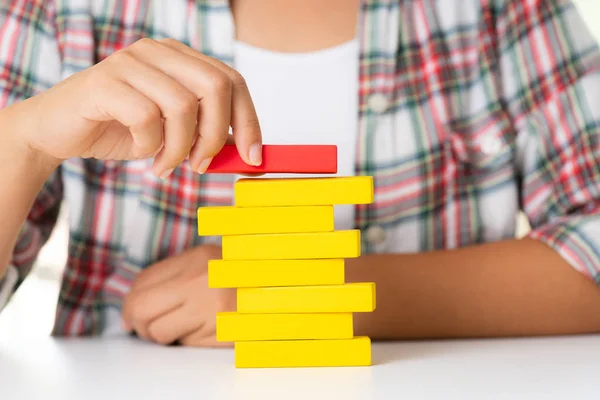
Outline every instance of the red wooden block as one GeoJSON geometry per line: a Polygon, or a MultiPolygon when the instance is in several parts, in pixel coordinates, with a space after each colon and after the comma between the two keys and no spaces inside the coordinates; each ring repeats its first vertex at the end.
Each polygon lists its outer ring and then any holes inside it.
{"type": "Polygon", "coordinates": [[[262,174],[269,173],[325,174],[337,174],[337,146],[333,145],[263,145],[262,163],[259,167],[246,164],[240,156],[235,145],[226,145],[213,159],[206,173],[262,174]]]}

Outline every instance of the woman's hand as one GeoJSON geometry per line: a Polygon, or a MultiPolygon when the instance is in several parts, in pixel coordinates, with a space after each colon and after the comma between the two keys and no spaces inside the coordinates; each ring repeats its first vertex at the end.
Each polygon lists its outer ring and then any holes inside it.
{"type": "Polygon", "coordinates": [[[144,339],[161,344],[170,344],[176,342],[188,346],[216,347],[231,345],[228,343],[220,343],[216,341],[216,312],[236,310],[236,289],[208,289],[207,260],[221,258],[221,248],[213,245],[203,245],[186,251],[181,254],[154,264],[139,274],[124,302],[122,316],[126,330],[135,332],[144,339]]]}
{"type": "Polygon", "coordinates": [[[230,126],[241,157],[250,165],[259,165],[261,161],[261,131],[250,94],[242,76],[226,64],[197,52],[173,39],[161,40],[143,39],[113,54],[94,66],[72,76],[45,92],[16,105],[27,129],[18,133],[29,147],[47,156],[58,165],[62,160],[73,157],[125,160],[154,157],[153,173],[165,179],[177,165],[188,158],[192,168],[200,173],[205,172],[212,159],[228,140],[230,126]]]}

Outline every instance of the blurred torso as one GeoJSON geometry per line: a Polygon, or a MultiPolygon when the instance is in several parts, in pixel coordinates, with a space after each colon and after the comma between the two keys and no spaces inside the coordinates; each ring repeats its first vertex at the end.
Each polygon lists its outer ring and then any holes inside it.
{"type": "MultiPolygon", "coordinates": [[[[55,47],[23,49],[44,54],[43,82],[56,82],[97,62],[143,37],[174,38],[205,54],[235,66],[235,41],[275,52],[295,54],[330,48],[358,38],[357,73],[352,86],[355,98],[353,126],[354,161],[350,168],[354,174],[374,176],[375,203],[354,208],[353,227],[362,231],[362,253],[414,252],[453,248],[514,236],[519,197],[519,183],[515,163],[516,151],[526,151],[516,141],[509,116],[503,111],[499,92],[486,90],[497,86],[496,77],[482,68],[492,61],[481,62],[490,32],[482,29],[486,11],[479,0],[409,1],[363,2],[360,11],[352,1],[234,1],[230,10],[228,1],[197,2],[186,0],[129,0],[85,2],[72,0],[56,2],[60,19],[56,34],[60,42],[60,58],[55,47]]],[[[165,182],[152,175],[149,161],[117,162],[75,158],[64,163],[62,170],[71,229],[68,263],[60,299],[55,334],[87,334],[104,329],[104,309],[117,309],[137,273],[147,265],[204,242],[220,243],[220,238],[199,238],[197,232],[196,208],[203,206],[232,204],[232,176],[199,176],[184,162],[165,182]]],[[[334,76],[334,68],[323,79],[334,76]]]]}

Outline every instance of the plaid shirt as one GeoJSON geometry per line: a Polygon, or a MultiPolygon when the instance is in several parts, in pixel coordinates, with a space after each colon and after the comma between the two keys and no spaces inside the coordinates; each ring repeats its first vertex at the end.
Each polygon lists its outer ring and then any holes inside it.
{"type": "MultiPolygon", "coordinates": [[[[364,253],[412,252],[454,248],[514,237],[516,213],[523,209],[533,227],[529,235],[551,246],[579,272],[600,284],[600,52],[573,4],[566,0],[364,0],[359,17],[360,65],[356,174],[374,176],[375,204],[356,207],[356,227],[362,231],[364,253]]],[[[153,177],[149,161],[121,162],[75,159],[64,162],[41,191],[22,230],[12,258],[13,275],[18,270],[18,283],[22,281],[52,229],[61,200],[68,202],[70,223],[69,255],[58,303],[54,335],[88,335],[102,332],[108,308],[118,309],[137,273],[149,264],[207,240],[218,243],[218,238],[201,238],[196,235],[196,209],[200,206],[232,204],[232,177],[218,175],[200,176],[183,163],[166,182],[153,177]]],[[[234,26],[226,0],[155,0],[11,0],[0,4],[0,108],[41,92],[70,75],[84,69],[143,37],[172,37],[208,55],[233,65],[234,26]]]]}

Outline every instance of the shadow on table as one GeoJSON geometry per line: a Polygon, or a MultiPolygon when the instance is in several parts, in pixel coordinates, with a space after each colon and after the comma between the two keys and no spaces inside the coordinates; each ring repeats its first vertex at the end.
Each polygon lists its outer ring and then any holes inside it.
{"type": "Polygon", "coordinates": [[[373,341],[372,354],[373,365],[384,365],[399,362],[413,360],[418,360],[442,357],[451,354],[474,351],[474,349],[464,345],[461,340],[441,340],[431,341],[410,340],[406,341],[395,341],[381,342],[373,341]]]}
{"type": "Polygon", "coordinates": [[[372,361],[374,366],[384,365],[400,361],[408,358],[412,358],[416,356],[416,352],[410,350],[411,348],[404,345],[399,346],[399,342],[373,342],[372,351],[372,361]]]}

